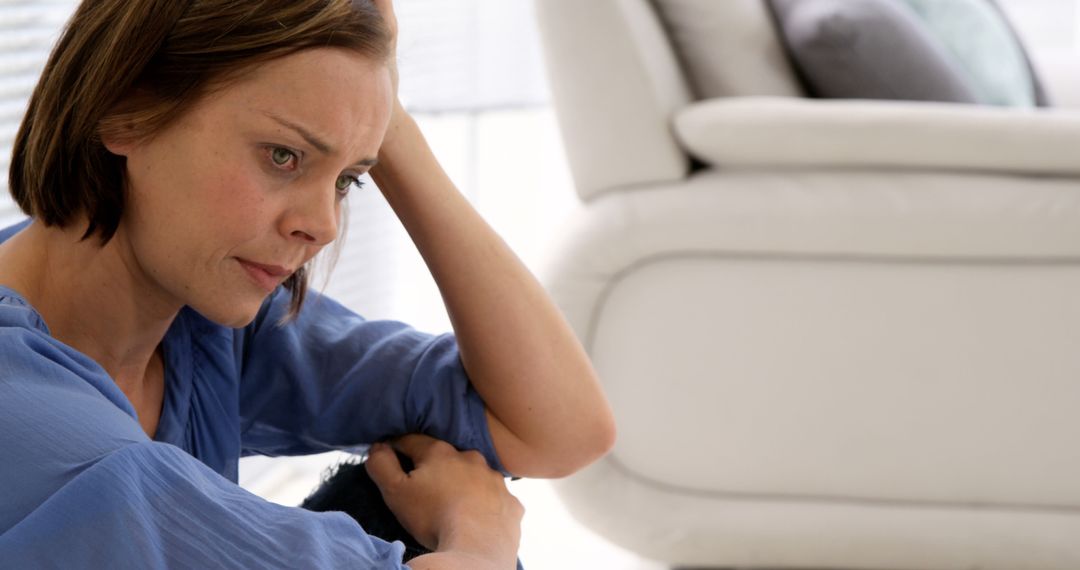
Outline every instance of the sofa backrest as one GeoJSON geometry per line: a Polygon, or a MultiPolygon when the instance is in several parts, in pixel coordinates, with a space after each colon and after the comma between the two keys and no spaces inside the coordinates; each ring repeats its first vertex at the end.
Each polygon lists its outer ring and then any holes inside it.
{"type": "Polygon", "coordinates": [[[672,44],[678,53],[688,79],[698,99],[738,96],[803,96],[804,92],[785,52],[781,38],[766,0],[651,0],[665,25],[672,44]]]}
{"type": "Polygon", "coordinates": [[[587,201],[611,189],[678,181],[690,174],[691,160],[674,137],[671,121],[673,113],[698,99],[729,96],[802,96],[802,91],[787,59],[766,0],[535,0],[534,4],[542,37],[553,99],[578,196],[587,201]]]}
{"type": "Polygon", "coordinates": [[[535,0],[534,5],[540,29],[552,94],[568,160],[578,194],[585,201],[611,189],[684,179],[690,171],[690,159],[675,140],[671,123],[673,113],[691,103],[694,98],[661,22],[650,0],[535,0]]]}

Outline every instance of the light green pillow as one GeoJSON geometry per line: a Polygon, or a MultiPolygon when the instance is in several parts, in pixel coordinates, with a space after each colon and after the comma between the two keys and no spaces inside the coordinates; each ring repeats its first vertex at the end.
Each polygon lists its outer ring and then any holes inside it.
{"type": "Polygon", "coordinates": [[[970,84],[981,103],[1015,107],[1035,107],[1037,103],[1036,94],[1036,81],[1022,45],[1002,12],[988,0],[901,0],[909,5],[924,22],[927,28],[958,61],[962,70],[969,76],[970,84]]]}

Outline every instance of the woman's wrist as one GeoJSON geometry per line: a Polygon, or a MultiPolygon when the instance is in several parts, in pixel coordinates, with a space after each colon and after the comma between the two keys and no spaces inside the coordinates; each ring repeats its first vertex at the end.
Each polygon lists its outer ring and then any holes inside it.
{"type": "Polygon", "coordinates": [[[458,553],[489,562],[496,568],[513,568],[516,564],[517,556],[520,540],[520,529],[518,524],[513,527],[496,528],[491,525],[481,525],[460,523],[439,537],[439,543],[436,552],[458,553]]]}
{"type": "Polygon", "coordinates": [[[409,566],[415,570],[509,570],[516,567],[518,546],[520,539],[520,530],[514,530],[509,533],[496,531],[490,528],[468,528],[468,525],[455,525],[454,530],[441,537],[436,551],[413,559],[409,562],[409,566]]]}
{"type": "Polygon", "coordinates": [[[414,570],[510,570],[516,567],[516,558],[509,566],[500,562],[490,561],[470,554],[457,552],[435,552],[414,558],[408,562],[408,567],[414,570]]]}

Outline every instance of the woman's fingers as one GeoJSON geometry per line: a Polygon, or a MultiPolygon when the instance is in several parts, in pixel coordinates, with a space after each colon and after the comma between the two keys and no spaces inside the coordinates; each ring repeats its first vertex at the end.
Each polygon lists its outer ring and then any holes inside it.
{"type": "Polygon", "coordinates": [[[409,434],[395,439],[391,441],[391,446],[409,457],[418,466],[424,462],[429,457],[440,452],[444,453],[455,450],[450,444],[432,437],[420,434],[409,434]]]}
{"type": "MultiPolygon", "coordinates": [[[[403,480],[407,477],[394,451],[399,451],[410,458],[417,468],[437,457],[445,457],[458,453],[456,449],[448,443],[422,434],[409,434],[392,440],[389,444],[383,443],[376,443],[371,446],[368,453],[369,457],[367,461],[368,470],[376,484],[385,491],[385,487],[380,481],[390,484],[403,480]]],[[[462,453],[463,457],[482,456],[477,451],[462,453]]],[[[485,465],[487,461],[481,460],[485,465]]]]}
{"type": "Polygon", "coordinates": [[[381,490],[385,494],[389,488],[404,481],[407,477],[391,447],[382,443],[376,443],[371,446],[365,466],[372,480],[381,490]]]}
{"type": "Polygon", "coordinates": [[[509,493],[502,475],[490,469],[482,454],[476,451],[459,452],[452,444],[424,435],[410,434],[393,440],[392,445],[378,444],[372,446],[367,463],[368,472],[380,490],[387,505],[406,529],[422,544],[433,550],[451,548],[471,552],[479,556],[513,560],[520,535],[520,523],[523,512],[521,504],[509,493]],[[399,464],[395,449],[410,457],[416,468],[406,474],[399,464]]]}

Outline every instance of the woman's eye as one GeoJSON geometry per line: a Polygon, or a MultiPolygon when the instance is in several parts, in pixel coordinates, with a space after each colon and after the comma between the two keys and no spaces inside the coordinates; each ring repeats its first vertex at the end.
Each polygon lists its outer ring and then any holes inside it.
{"type": "Polygon", "coordinates": [[[274,164],[280,167],[284,167],[296,159],[296,155],[293,151],[280,147],[273,147],[270,152],[270,158],[274,164]]]}
{"type": "Polygon", "coordinates": [[[341,196],[346,195],[353,186],[358,189],[362,188],[363,184],[357,177],[346,175],[342,175],[337,178],[335,185],[336,189],[341,196]]]}

